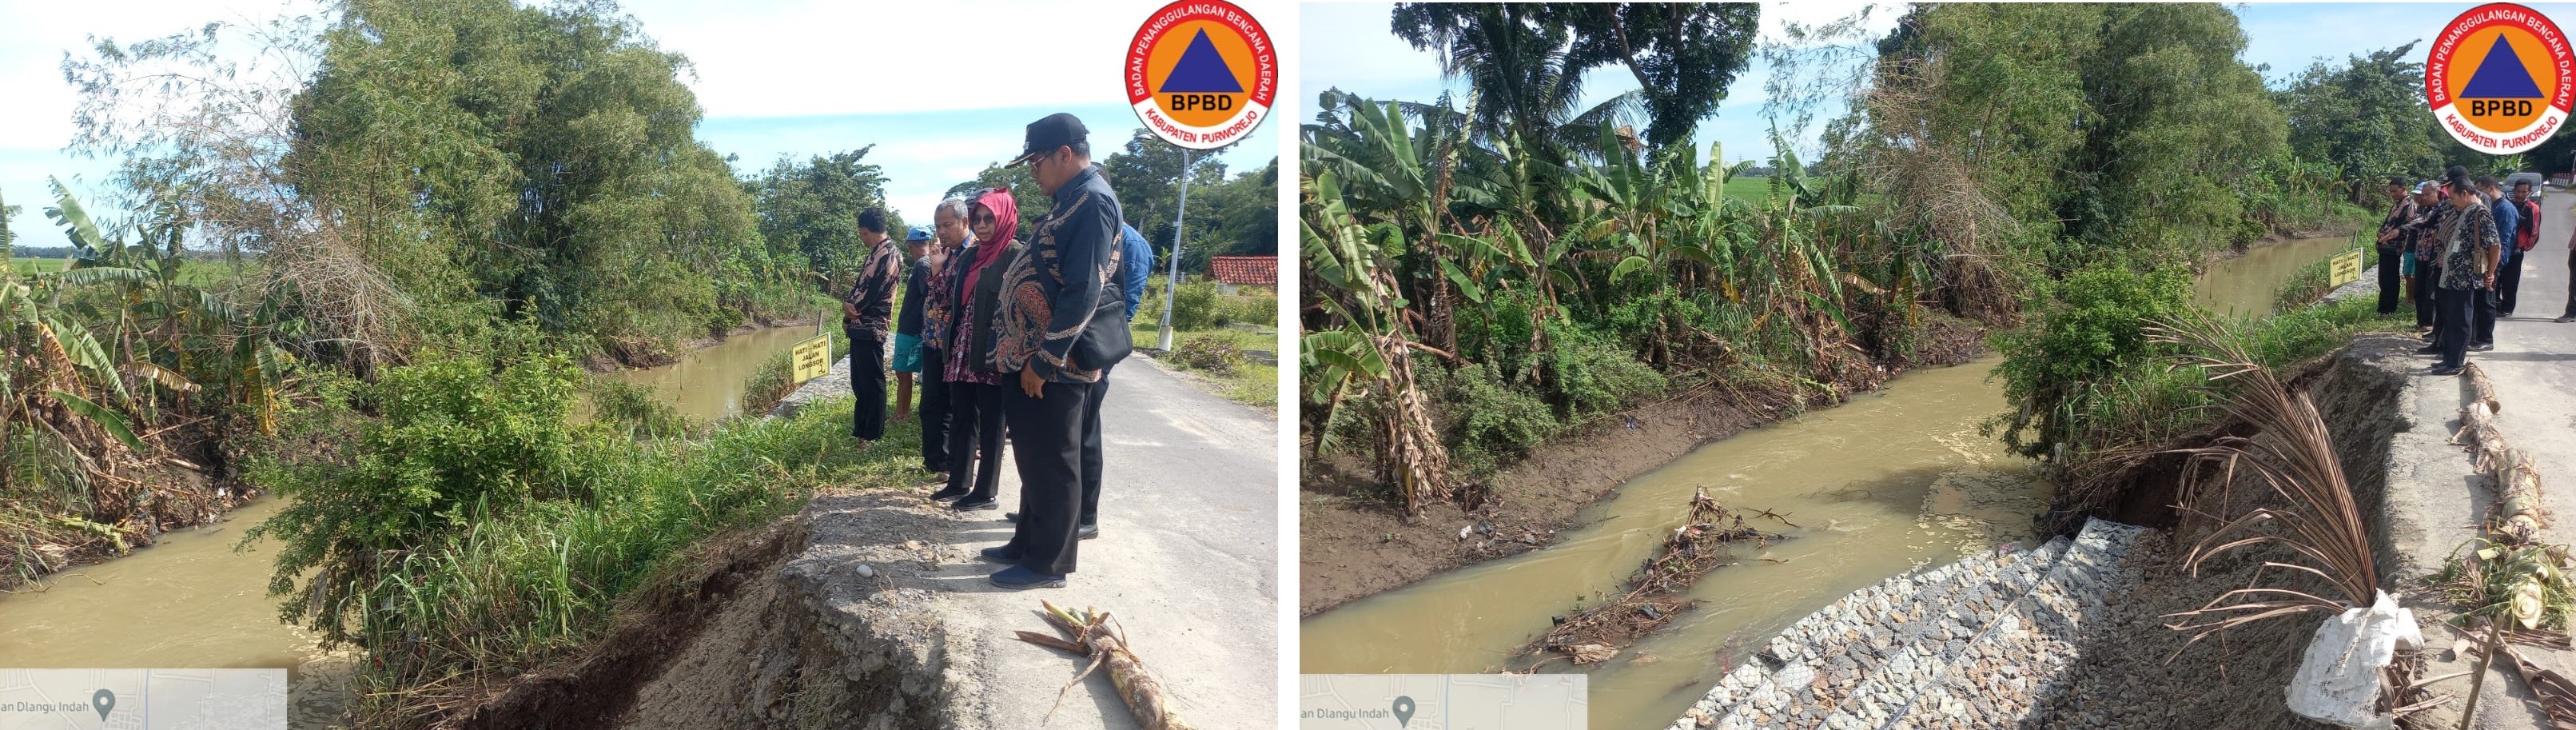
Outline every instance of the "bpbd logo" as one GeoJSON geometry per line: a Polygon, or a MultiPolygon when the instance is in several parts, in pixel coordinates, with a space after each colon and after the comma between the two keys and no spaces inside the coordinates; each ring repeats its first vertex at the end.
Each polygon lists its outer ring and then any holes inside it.
{"type": "Polygon", "coordinates": [[[2438,36],[2425,65],[2427,99],[2440,124],[2458,141],[2480,151],[2501,155],[2523,152],[2549,139],[2565,121],[2576,96],[2576,55],[2571,55],[2566,37],[2550,19],[2531,9],[2509,3],[2493,3],[2475,8],[2455,18],[2438,36]]]}
{"type": "Polygon", "coordinates": [[[1221,0],[1181,0],[1158,10],[1141,26],[1130,45],[1125,72],[1125,83],[1130,101],[1147,128],[1166,141],[1189,149],[1213,149],[1238,141],[1260,125],[1273,101],[1278,78],[1276,52],[1260,24],[1241,8],[1221,0]]]}

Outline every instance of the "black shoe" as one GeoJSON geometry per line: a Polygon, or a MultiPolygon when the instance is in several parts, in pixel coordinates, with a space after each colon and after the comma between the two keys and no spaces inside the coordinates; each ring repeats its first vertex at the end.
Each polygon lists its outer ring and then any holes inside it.
{"type": "Polygon", "coordinates": [[[2482,352],[2494,350],[2494,343],[2489,343],[2475,343],[2470,345],[2467,349],[2473,352],[2482,352]]]}
{"type": "Polygon", "coordinates": [[[998,501],[992,497],[976,497],[969,496],[960,499],[950,505],[952,509],[961,512],[998,509],[998,501]]]}
{"type": "Polygon", "coordinates": [[[1004,521],[1016,523],[1019,518],[1019,513],[1014,511],[1012,512],[1006,512],[1003,517],[1004,521]]]}
{"type": "Polygon", "coordinates": [[[1066,576],[1046,574],[1015,565],[990,575],[989,579],[995,585],[1006,589],[1019,590],[1038,588],[1062,588],[1066,586],[1066,576]]]}
{"type": "Polygon", "coordinates": [[[2440,354],[2441,350],[2440,346],[2432,346],[2428,345],[2415,351],[2417,355],[2435,355],[2440,354]]]}
{"type": "Polygon", "coordinates": [[[944,501],[955,500],[966,496],[972,492],[968,489],[954,486],[950,486],[939,490],[931,494],[929,498],[934,501],[944,501]]]}
{"type": "Polygon", "coordinates": [[[2444,377],[2460,375],[2463,368],[2460,366],[2442,366],[2438,365],[2429,371],[2427,375],[2444,377]]]}
{"type": "Polygon", "coordinates": [[[1012,550],[1007,545],[985,548],[980,551],[980,555],[985,561],[1003,564],[1015,564],[1023,557],[1018,551],[1012,550]]]}
{"type": "Polygon", "coordinates": [[[2562,316],[2553,320],[2554,323],[2576,323],[2576,315],[2569,315],[2565,316],[2562,316]]]}
{"type": "Polygon", "coordinates": [[[1099,531],[1097,527],[1093,525],[1080,526],[1078,533],[1078,539],[1085,540],[1093,539],[1098,537],[1099,531]]]}

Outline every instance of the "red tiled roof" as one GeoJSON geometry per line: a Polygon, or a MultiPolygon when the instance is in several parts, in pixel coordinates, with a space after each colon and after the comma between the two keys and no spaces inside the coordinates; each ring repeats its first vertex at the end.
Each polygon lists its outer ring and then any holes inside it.
{"type": "Polygon", "coordinates": [[[1225,284],[1275,286],[1277,281],[1277,256],[1217,256],[1211,258],[1211,269],[1215,279],[1225,284]]]}

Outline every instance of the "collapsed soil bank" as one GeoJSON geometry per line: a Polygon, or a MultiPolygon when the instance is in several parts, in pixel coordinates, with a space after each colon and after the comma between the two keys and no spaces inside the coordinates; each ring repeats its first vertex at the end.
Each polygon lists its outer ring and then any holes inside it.
{"type": "Polygon", "coordinates": [[[616,629],[577,660],[527,677],[457,716],[459,728],[684,728],[727,727],[921,729],[982,727],[981,717],[961,703],[976,694],[972,673],[950,671],[957,649],[939,618],[941,596],[920,577],[949,557],[924,539],[946,529],[944,519],[905,494],[875,491],[817,496],[805,511],[750,534],[713,541],[619,616],[616,629]]]}
{"type": "MultiPolygon", "coordinates": [[[[1493,499],[1473,512],[1453,506],[1429,507],[1417,521],[1407,523],[1395,507],[1372,495],[1367,467],[1348,459],[1305,460],[1299,482],[1299,550],[1300,616],[1310,616],[1349,602],[1408,585],[1444,571],[1542,548],[1552,543],[1580,511],[1608,497],[1620,485],[1706,445],[1797,414],[1796,395],[1788,392],[1730,393],[1699,391],[1595,420],[1588,426],[1542,445],[1524,459],[1488,480],[1493,499]],[[1474,539],[1460,539],[1460,530],[1475,526],[1474,539]]],[[[1939,317],[1912,361],[1888,363],[1883,383],[1912,368],[1966,364],[1984,353],[1984,332],[1960,320],[1939,317]]]]}
{"type": "MultiPolygon", "coordinates": [[[[2037,715],[2069,727],[2324,728],[2288,712],[2284,693],[2323,614],[2311,613],[2253,623],[2192,643],[2192,633],[2170,629],[2170,614],[2199,608],[2217,596],[2258,582],[2329,596],[2337,594],[2314,576],[2262,567],[2263,560],[2306,563],[2282,546],[2259,546],[2236,550],[2204,564],[2196,576],[2182,565],[2192,546],[2214,525],[2176,513],[2182,467],[2179,456],[2161,456],[2136,470],[2128,492],[2097,516],[2159,526],[2133,547],[2124,566],[2136,578],[2103,598],[2112,607],[2109,624],[2089,631],[2066,675],[2073,685],[2035,709],[2037,715]]],[[[2370,335],[2321,360],[2304,364],[2284,380],[2307,388],[2322,418],[2373,545],[2383,589],[2396,593],[2405,577],[2396,572],[2398,550],[2390,538],[2392,507],[2388,465],[2392,441],[2414,426],[2401,412],[2400,393],[2406,388],[2413,359],[2402,354],[2418,346],[2411,338],[2370,335]]],[[[2224,515],[2282,503],[2252,469],[2240,469],[2231,483],[2204,485],[2225,495],[2224,515]]],[[[2251,436],[2240,426],[2226,425],[2212,432],[2251,436]]]]}

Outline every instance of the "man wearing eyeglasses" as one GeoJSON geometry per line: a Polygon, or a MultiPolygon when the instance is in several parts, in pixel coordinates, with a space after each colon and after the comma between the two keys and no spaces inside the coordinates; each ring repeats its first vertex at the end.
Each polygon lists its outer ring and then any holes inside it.
{"type": "Polygon", "coordinates": [[[1026,251],[1004,276],[993,368],[1016,381],[1005,388],[1005,414],[1021,484],[1019,519],[1009,543],[982,551],[986,559],[1012,566],[990,576],[993,583],[1006,588],[1062,587],[1075,567],[1080,525],[1092,519],[1083,513],[1084,443],[1093,427],[1098,384],[1106,370],[1130,354],[1119,236],[1122,215],[1114,193],[1090,158],[1086,127],[1072,115],[1056,113],[1028,125],[1022,154],[1009,165],[1028,165],[1041,190],[1054,199],[1053,209],[1033,226],[1026,251]]]}

